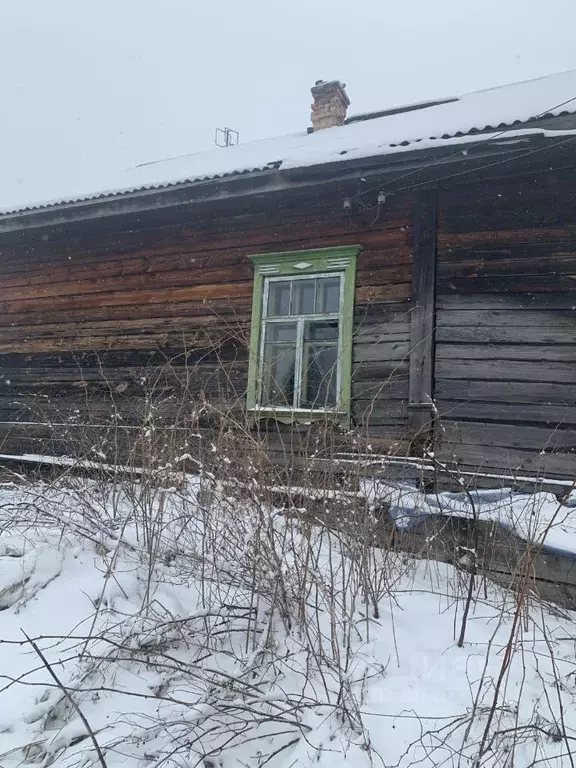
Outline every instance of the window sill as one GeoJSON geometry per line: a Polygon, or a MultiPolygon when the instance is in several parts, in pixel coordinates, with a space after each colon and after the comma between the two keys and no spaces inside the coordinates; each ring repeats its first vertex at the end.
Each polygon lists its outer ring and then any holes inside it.
{"type": "Polygon", "coordinates": [[[332,410],[288,409],[268,407],[255,407],[247,409],[249,414],[255,421],[261,421],[267,419],[273,420],[285,424],[292,424],[309,425],[321,422],[347,428],[350,423],[350,414],[344,411],[332,410]]]}

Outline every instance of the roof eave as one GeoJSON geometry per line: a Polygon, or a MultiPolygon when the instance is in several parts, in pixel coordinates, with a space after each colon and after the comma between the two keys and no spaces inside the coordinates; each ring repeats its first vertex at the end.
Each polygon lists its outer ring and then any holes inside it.
{"type": "Polygon", "coordinates": [[[529,147],[549,141],[546,136],[531,134],[509,140],[482,141],[477,145],[450,146],[405,149],[397,153],[352,159],[347,158],[331,163],[287,169],[271,169],[215,179],[185,182],[160,188],[145,189],[41,208],[31,209],[0,216],[0,234],[40,228],[61,226],[72,223],[118,216],[127,216],[165,209],[231,200],[241,197],[273,194],[365,177],[381,176],[393,183],[395,178],[408,172],[419,171],[419,176],[412,179],[420,185],[438,181],[439,169],[455,164],[467,164],[471,171],[488,158],[500,157],[505,162],[525,153],[529,147]]]}

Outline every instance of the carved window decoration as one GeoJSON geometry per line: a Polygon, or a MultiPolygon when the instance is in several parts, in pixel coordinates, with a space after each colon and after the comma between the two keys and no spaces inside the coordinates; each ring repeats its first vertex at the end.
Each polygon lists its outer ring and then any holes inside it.
{"type": "Polygon", "coordinates": [[[286,421],[300,421],[323,415],[336,415],[340,421],[346,421],[350,406],[352,338],[356,258],[359,246],[346,246],[341,248],[254,256],[255,271],[248,398],[248,408],[263,416],[271,416],[286,421]]]}

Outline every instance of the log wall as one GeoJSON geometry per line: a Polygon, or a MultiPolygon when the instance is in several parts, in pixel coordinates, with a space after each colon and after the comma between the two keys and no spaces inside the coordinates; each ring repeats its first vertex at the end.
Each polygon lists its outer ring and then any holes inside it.
{"type": "Polygon", "coordinates": [[[570,477],[576,475],[576,183],[572,172],[548,174],[442,191],[439,200],[436,289],[435,395],[441,420],[436,432],[442,459],[457,461],[461,466],[492,472],[570,477]]]}
{"type": "MultiPolygon", "coordinates": [[[[218,210],[198,221],[185,216],[175,224],[141,224],[129,230],[87,223],[81,231],[40,234],[27,244],[0,240],[0,453],[71,453],[82,436],[84,424],[105,424],[110,417],[112,400],[136,422],[143,405],[151,372],[169,361],[186,374],[188,388],[213,400],[243,402],[247,373],[247,346],[250,321],[253,267],[248,258],[250,254],[355,244],[363,245],[357,272],[353,399],[354,420],[361,428],[367,424],[385,447],[405,438],[409,340],[409,302],[411,290],[411,213],[409,201],[398,201],[375,221],[373,212],[349,214],[308,198],[303,204],[287,200],[273,209],[268,202],[258,206],[258,212],[218,210]]],[[[173,383],[162,381],[163,391],[169,391],[173,383]]]]}

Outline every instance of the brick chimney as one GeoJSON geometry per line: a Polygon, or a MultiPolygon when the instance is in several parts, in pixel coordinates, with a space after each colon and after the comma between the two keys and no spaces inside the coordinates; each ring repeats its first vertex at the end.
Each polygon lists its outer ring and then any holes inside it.
{"type": "Polygon", "coordinates": [[[345,90],[346,85],[337,80],[326,82],[319,80],[315,84],[311,91],[314,100],[312,106],[311,119],[313,132],[324,129],[344,125],[347,111],[350,101],[345,90]]]}

